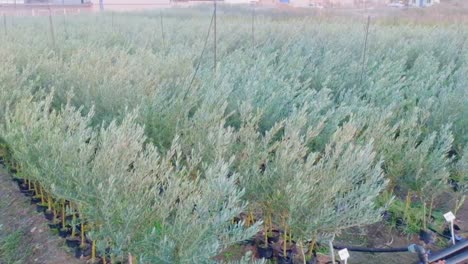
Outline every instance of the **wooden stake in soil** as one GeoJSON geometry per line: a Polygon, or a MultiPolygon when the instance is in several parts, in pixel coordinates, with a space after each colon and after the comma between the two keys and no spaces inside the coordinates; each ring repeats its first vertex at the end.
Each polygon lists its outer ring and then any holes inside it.
{"type": "Polygon", "coordinates": [[[91,263],[95,263],[96,259],[96,243],[94,239],[92,242],[91,262],[91,263]]]}

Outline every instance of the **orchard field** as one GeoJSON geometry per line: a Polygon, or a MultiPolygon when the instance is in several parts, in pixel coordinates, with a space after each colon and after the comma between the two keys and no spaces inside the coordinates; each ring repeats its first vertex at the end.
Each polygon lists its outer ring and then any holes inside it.
{"type": "Polygon", "coordinates": [[[466,23],[422,23],[410,20],[378,19],[356,16],[290,15],[283,13],[220,6],[215,20],[210,9],[169,10],[136,14],[114,13],[65,17],[7,18],[0,39],[0,145],[3,158],[22,191],[31,195],[63,236],[96,263],[174,263],[251,262],[250,258],[232,259],[230,252],[250,243],[256,257],[271,249],[278,263],[301,263],[311,259],[314,251],[326,251],[328,242],[347,230],[380,222],[396,228],[403,234],[415,234],[431,228],[442,232],[444,211],[437,205],[450,198],[451,210],[458,214],[467,192],[468,158],[468,27],[466,23]],[[216,41],[212,40],[216,24],[216,41]]]}

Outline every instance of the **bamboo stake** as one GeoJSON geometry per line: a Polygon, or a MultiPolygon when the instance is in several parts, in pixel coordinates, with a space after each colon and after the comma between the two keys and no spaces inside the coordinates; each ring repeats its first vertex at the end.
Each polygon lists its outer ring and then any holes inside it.
{"type": "Polygon", "coordinates": [[[455,205],[454,212],[455,216],[457,213],[463,205],[465,201],[466,197],[466,195],[462,195],[460,199],[457,199],[455,205]]]}
{"type": "Polygon", "coordinates": [[[65,217],[66,219],[65,206],[65,199],[62,199],[62,208],[61,212],[62,228],[65,228],[66,223],[65,219],[66,221],[65,217]]]}
{"type": "Polygon", "coordinates": [[[309,251],[310,253],[311,258],[313,256],[313,252],[315,248],[316,241],[316,237],[314,234],[314,236],[310,245],[309,251]]]}
{"type": "Polygon", "coordinates": [[[48,193],[47,192],[47,196],[48,210],[51,211],[52,211],[52,198],[50,194],[48,193]]]}
{"type": "Polygon", "coordinates": [[[76,215],[74,210],[72,210],[72,232],[71,236],[73,239],[76,235],[76,228],[75,224],[76,220],[76,215]]]}
{"type": "Polygon", "coordinates": [[[95,263],[96,259],[96,243],[94,239],[92,242],[91,262],[91,263],[95,263]]]}
{"type": "Polygon", "coordinates": [[[44,204],[45,202],[44,194],[43,189],[40,185],[39,188],[39,190],[41,202],[41,204],[44,204]]]}
{"type": "Polygon", "coordinates": [[[287,230],[285,227],[284,231],[283,246],[283,256],[286,257],[287,253],[287,241],[288,237],[287,234],[287,230]]]}
{"type": "Polygon", "coordinates": [[[37,193],[38,188],[37,190],[37,183],[35,182],[33,182],[33,188],[37,193]]]}
{"type": "Polygon", "coordinates": [[[427,230],[427,226],[426,221],[427,221],[426,216],[426,202],[421,203],[423,204],[423,229],[426,230],[427,230]]]}
{"type": "Polygon", "coordinates": [[[81,237],[81,241],[80,246],[83,247],[87,244],[85,242],[84,227],[83,219],[81,219],[81,225],[80,223],[81,227],[80,229],[81,237]]]}
{"type": "Polygon", "coordinates": [[[305,253],[304,252],[304,248],[302,242],[303,241],[299,242],[299,246],[301,251],[301,253],[303,260],[303,264],[304,264],[308,263],[306,261],[305,253]]]}
{"type": "Polygon", "coordinates": [[[405,221],[408,221],[408,213],[411,202],[411,191],[408,191],[406,199],[406,201],[404,215],[405,221]]]}

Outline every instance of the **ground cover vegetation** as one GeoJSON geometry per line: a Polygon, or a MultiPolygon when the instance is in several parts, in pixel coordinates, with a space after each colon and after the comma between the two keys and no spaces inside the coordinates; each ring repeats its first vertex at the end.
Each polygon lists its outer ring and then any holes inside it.
{"type": "Polygon", "coordinates": [[[331,20],[321,16],[291,16],[261,12],[253,13],[220,7],[217,23],[216,60],[214,51],[211,13],[206,10],[135,14],[115,14],[6,20],[0,50],[0,137],[3,157],[23,192],[30,193],[69,245],[75,245],[78,253],[106,263],[116,263],[131,260],[136,263],[210,263],[229,248],[255,237],[259,252],[271,250],[282,263],[289,263],[298,256],[303,260],[311,259],[317,242],[329,241],[345,229],[374,223],[384,218],[409,232],[437,225],[435,201],[448,191],[457,197],[457,209],[463,204],[467,190],[468,120],[468,54],[465,42],[468,30],[465,24],[436,26],[407,22],[372,20],[366,31],[366,18],[352,17],[331,20]]]}

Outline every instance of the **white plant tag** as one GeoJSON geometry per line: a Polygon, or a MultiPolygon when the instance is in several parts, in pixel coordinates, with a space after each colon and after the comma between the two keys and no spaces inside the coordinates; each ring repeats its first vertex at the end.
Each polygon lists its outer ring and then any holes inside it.
{"type": "Polygon", "coordinates": [[[348,251],[345,247],[345,249],[339,250],[338,252],[340,259],[344,261],[345,260],[347,260],[350,256],[348,251]]]}
{"type": "Polygon", "coordinates": [[[449,212],[445,214],[444,213],[444,218],[445,218],[447,222],[453,222],[456,218],[454,214],[451,211],[449,212]]]}

